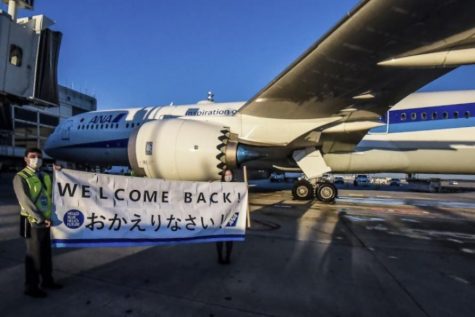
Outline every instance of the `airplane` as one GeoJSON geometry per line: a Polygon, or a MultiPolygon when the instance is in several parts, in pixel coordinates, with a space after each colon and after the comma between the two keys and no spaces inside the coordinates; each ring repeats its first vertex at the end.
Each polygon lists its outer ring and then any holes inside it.
{"type": "Polygon", "coordinates": [[[439,1],[366,0],[361,2],[331,30],[249,101],[232,103],[215,103],[210,100],[191,105],[152,107],[91,112],[74,116],[60,124],[45,143],[45,152],[53,158],[73,162],[114,165],[130,165],[136,175],[165,179],[201,181],[218,180],[225,169],[246,165],[250,168],[284,171],[302,171],[307,178],[295,183],[292,193],[296,199],[310,199],[314,194],[319,201],[330,203],[337,197],[337,187],[318,178],[325,173],[397,172],[410,173],[475,173],[475,165],[472,159],[474,152],[475,91],[412,93],[426,84],[460,66],[475,63],[475,20],[472,16],[475,3],[461,0],[439,1]]]}

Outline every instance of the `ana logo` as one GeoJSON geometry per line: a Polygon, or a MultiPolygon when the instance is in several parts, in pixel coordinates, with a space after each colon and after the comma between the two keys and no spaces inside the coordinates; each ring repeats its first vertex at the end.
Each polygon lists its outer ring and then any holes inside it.
{"type": "Polygon", "coordinates": [[[96,115],[91,119],[89,123],[97,124],[100,123],[110,123],[112,120],[112,115],[96,115]]]}
{"type": "Polygon", "coordinates": [[[82,212],[78,210],[73,209],[66,212],[63,219],[64,223],[68,228],[72,229],[76,229],[80,227],[81,227],[84,222],[84,216],[82,212]]]}
{"type": "Polygon", "coordinates": [[[236,226],[239,214],[237,211],[231,218],[229,222],[227,223],[226,227],[234,227],[236,226]]]}

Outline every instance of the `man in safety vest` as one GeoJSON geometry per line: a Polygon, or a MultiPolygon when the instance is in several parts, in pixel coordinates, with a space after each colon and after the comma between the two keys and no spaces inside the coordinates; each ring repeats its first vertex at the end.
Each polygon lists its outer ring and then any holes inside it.
{"type": "Polygon", "coordinates": [[[52,206],[52,181],[50,175],[39,171],[42,164],[42,153],[40,149],[34,148],[30,148],[25,151],[25,155],[24,159],[27,165],[24,169],[17,173],[13,180],[14,190],[21,208],[20,217],[20,235],[24,237],[26,242],[25,271],[25,289],[24,293],[29,296],[40,298],[48,295],[43,289],[61,289],[62,285],[55,283],[52,274],[52,262],[50,233],[52,206]]]}

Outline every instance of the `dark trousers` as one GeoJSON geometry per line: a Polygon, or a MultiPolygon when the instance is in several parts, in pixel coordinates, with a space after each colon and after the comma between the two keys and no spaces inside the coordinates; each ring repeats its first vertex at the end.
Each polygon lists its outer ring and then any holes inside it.
{"type": "Polygon", "coordinates": [[[50,229],[48,228],[36,228],[32,226],[31,229],[31,237],[25,238],[26,244],[25,269],[25,289],[34,289],[38,288],[41,276],[41,283],[49,283],[53,282],[52,273],[52,256],[51,252],[50,229]]]}
{"type": "Polygon", "coordinates": [[[218,262],[223,264],[229,264],[233,246],[233,241],[227,241],[225,242],[217,242],[216,245],[218,257],[218,262]],[[223,254],[224,252],[224,245],[225,247],[225,254],[223,254]]]}

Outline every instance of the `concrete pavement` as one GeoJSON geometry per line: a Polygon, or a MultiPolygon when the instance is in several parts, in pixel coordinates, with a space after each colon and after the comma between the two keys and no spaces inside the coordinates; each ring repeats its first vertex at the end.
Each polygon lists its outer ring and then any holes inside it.
{"type": "MultiPolygon", "coordinates": [[[[54,251],[55,277],[66,286],[62,291],[50,291],[47,299],[32,299],[22,295],[24,243],[17,235],[18,207],[6,183],[0,185],[0,309],[2,316],[30,316],[39,314],[47,316],[283,316],[474,316],[475,310],[475,209],[432,206],[387,205],[383,203],[363,204],[341,200],[334,205],[291,201],[289,191],[251,193],[252,229],[248,230],[246,242],[235,244],[231,265],[223,266],[218,264],[214,244],[204,244],[133,248],[72,249],[54,251]]],[[[439,194],[431,194],[423,198],[437,201],[439,194]]]]}

